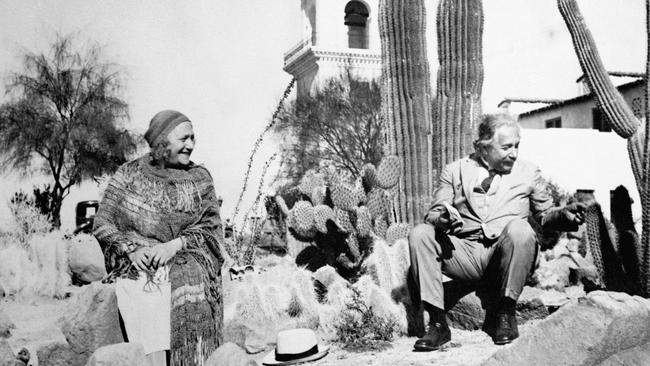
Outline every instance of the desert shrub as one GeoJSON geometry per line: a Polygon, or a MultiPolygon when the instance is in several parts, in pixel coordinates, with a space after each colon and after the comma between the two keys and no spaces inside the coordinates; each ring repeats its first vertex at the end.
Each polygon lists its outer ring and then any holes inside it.
{"type": "Polygon", "coordinates": [[[24,244],[13,242],[0,249],[0,281],[5,289],[6,295],[27,297],[40,296],[62,298],[66,296],[67,288],[71,284],[71,279],[68,264],[68,241],[59,230],[31,235],[24,244]]]}
{"type": "Polygon", "coordinates": [[[335,341],[339,343],[346,349],[354,351],[379,350],[387,348],[398,330],[398,321],[393,315],[381,316],[375,312],[372,306],[367,305],[364,301],[360,290],[351,286],[351,295],[345,303],[345,307],[340,315],[339,321],[335,324],[336,334],[335,341]]]}
{"type": "Polygon", "coordinates": [[[46,234],[52,230],[52,225],[48,216],[34,203],[34,199],[22,192],[17,192],[9,203],[10,212],[13,220],[13,224],[10,228],[10,234],[16,242],[23,246],[27,246],[29,240],[33,235],[46,234]]]}

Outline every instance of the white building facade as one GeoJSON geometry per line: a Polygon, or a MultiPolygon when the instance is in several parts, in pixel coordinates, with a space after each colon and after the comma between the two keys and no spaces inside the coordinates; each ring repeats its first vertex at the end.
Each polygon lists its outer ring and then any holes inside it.
{"type": "Polygon", "coordinates": [[[378,22],[378,0],[300,0],[303,20],[303,32],[301,41],[285,53],[283,69],[296,78],[298,98],[309,94],[329,79],[348,75],[367,80],[378,79],[381,74],[381,49],[378,22]]]}

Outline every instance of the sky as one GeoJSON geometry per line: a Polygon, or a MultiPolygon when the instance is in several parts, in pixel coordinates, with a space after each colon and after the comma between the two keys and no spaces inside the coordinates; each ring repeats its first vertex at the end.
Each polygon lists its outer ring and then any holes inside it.
{"type": "MultiPolygon", "coordinates": [[[[103,45],[106,59],[122,65],[125,75],[124,98],[130,106],[130,128],[143,134],[153,114],[163,109],[178,109],[193,121],[197,139],[193,160],[205,164],[212,173],[217,191],[224,199],[223,216],[230,217],[240,192],[251,148],[271,116],[291,76],[282,70],[284,53],[302,38],[300,0],[196,0],[190,1],[140,0],[136,1],[98,0],[0,0],[0,73],[4,78],[9,72],[20,70],[20,55],[27,51],[38,52],[44,50],[57,32],[63,34],[74,32],[79,40],[93,40],[103,45]]],[[[487,0],[483,2],[485,20],[483,42],[484,69],[483,108],[487,112],[496,110],[498,102],[505,97],[553,98],[569,98],[577,95],[578,87],[575,81],[581,74],[568,32],[560,15],[555,0],[487,0]]],[[[605,65],[610,70],[644,72],[646,49],[644,0],[579,0],[579,5],[595,38],[605,65]]],[[[254,161],[253,172],[243,210],[247,209],[256,193],[261,165],[277,150],[274,139],[266,138],[254,161]]],[[[437,68],[435,30],[435,12],[438,1],[426,1],[428,17],[427,42],[433,82],[437,68]]],[[[7,100],[2,92],[0,102],[7,100]]]]}

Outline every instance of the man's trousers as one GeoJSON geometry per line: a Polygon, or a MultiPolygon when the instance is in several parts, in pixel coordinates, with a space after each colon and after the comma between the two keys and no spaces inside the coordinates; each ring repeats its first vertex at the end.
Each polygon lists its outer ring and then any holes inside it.
{"type": "Polygon", "coordinates": [[[528,275],[535,261],[537,242],[536,234],[527,221],[516,218],[507,224],[500,236],[492,245],[487,246],[480,242],[455,237],[438,232],[430,224],[421,224],[412,229],[409,235],[409,242],[412,274],[419,288],[421,300],[444,310],[443,274],[452,279],[470,282],[479,282],[492,270],[496,271],[494,278],[501,295],[517,300],[522,290],[528,275]]]}

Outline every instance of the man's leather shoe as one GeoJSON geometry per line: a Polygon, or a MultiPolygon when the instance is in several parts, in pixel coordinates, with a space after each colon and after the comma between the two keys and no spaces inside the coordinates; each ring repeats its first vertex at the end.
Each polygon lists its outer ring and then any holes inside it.
{"type": "Polygon", "coordinates": [[[426,334],[415,342],[414,349],[415,351],[424,352],[434,351],[439,349],[443,345],[451,340],[451,333],[449,328],[446,323],[439,323],[431,323],[428,328],[426,334]]]}
{"type": "Polygon", "coordinates": [[[495,331],[493,336],[493,340],[495,344],[500,345],[508,344],[518,337],[518,332],[517,323],[515,315],[511,314],[503,313],[499,313],[497,316],[497,322],[495,331]]]}

